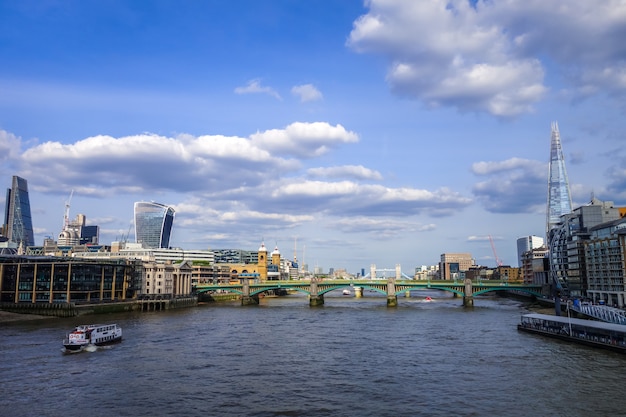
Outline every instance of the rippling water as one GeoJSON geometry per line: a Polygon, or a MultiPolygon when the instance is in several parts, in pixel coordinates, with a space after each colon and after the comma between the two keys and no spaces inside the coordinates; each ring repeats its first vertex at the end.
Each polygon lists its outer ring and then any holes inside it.
{"type": "Polygon", "coordinates": [[[517,332],[516,325],[525,308],[519,301],[494,298],[476,299],[474,309],[463,309],[460,301],[435,292],[415,292],[412,298],[399,297],[399,307],[387,309],[385,298],[371,295],[361,299],[327,295],[324,307],[310,308],[305,297],[264,298],[260,306],[244,307],[235,302],[174,311],[46,320],[32,323],[4,324],[0,326],[1,389],[0,414],[4,416],[449,416],[559,416],[624,415],[626,406],[621,397],[626,356],[517,332]],[[116,322],[123,327],[124,340],[119,344],[89,352],[63,355],[61,342],[68,329],[84,321],[116,322]],[[434,302],[423,302],[426,295],[433,296],[434,302]]]}

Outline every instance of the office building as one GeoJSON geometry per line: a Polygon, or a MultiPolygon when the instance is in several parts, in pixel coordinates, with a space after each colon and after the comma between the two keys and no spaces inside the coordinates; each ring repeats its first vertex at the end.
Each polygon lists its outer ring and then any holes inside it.
{"type": "Polygon", "coordinates": [[[27,181],[21,177],[13,176],[11,188],[7,189],[5,208],[4,227],[4,233],[9,242],[13,242],[24,249],[29,246],[34,246],[34,236],[31,213],[29,198],[27,181]]]}
{"type": "Polygon", "coordinates": [[[465,272],[475,265],[475,262],[470,253],[445,253],[440,255],[439,270],[440,279],[445,280],[463,279],[465,275],[465,272]]]}
{"type": "Polygon", "coordinates": [[[175,212],[171,207],[159,203],[151,202],[136,202],[134,205],[135,231],[135,241],[146,248],[168,248],[172,229],[175,212]]]}
{"type": "Polygon", "coordinates": [[[624,261],[626,254],[626,217],[614,221],[603,223],[591,228],[589,240],[584,242],[585,259],[586,263],[587,291],[586,295],[592,299],[594,303],[603,301],[608,305],[614,305],[623,309],[626,305],[626,274],[624,268],[624,261]]]}
{"type": "Polygon", "coordinates": [[[559,224],[550,231],[551,235],[549,251],[550,255],[550,271],[557,289],[566,295],[575,296],[584,296],[587,291],[586,266],[585,264],[584,245],[590,238],[590,229],[602,223],[618,220],[624,212],[623,208],[615,207],[612,201],[603,202],[594,197],[589,204],[575,209],[572,213],[563,215],[559,224]]]}
{"type": "Polygon", "coordinates": [[[544,239],[537,236],[532,235],[518,238],[517,243],[518,266],[523,267],[523,257],[524,253],[541,247],[544,245],[544,239]]]}

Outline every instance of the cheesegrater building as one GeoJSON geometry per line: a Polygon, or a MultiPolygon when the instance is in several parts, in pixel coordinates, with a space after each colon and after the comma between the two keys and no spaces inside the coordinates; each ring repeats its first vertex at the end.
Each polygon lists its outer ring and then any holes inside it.
{"type": "Polygon", "coordinates": [[[151,202],[136,202],[134,205],[135,231],[135,241],[146,248],[168,248],[172,229],[175,212],[173,208],[159,203],[151,202]]]}
{"type": "Polygon", "coordinates": [[[27,181],[19,176],[12,176],[12,187],[7,189],[4,222],[4,233],[9,242],[13,242],[19,246],[23,246],[24,249],[29,246],[34,246],[34,236],[31,213],[29,198],[27,181]]]}

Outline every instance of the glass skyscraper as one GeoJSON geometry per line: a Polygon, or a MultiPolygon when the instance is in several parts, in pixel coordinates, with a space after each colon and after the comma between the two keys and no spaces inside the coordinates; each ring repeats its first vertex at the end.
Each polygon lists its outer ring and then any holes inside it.
{"type": "Polygon", "coordinates": [[[550,231],[561,222],[561,215],[572,213],[572,202],[571,198],[568,178],[565,165],[558,124],[554,121],[551,126],[551,141],[548,186],[547,214],[546,225],[546,236],[548,236],[550,231]]]}
{"type": "Polygon", "coordinates": [[[5,209],[4,226],[4,232],[9,241],[25,247],[34,246],[34,236],[31,213],[29,198],[27,181],[21,177],[13,176],[11,188],[7,189],[5,209]]]}
{"type": "Polygon", "coordinates": [[[551,126],[551,137],[550,158],[548,180],[548,193],[546,225],[546,237],[549,251],[550,273],[557,290],[567,293],[573,290],[572,294],[576,294],[576,288],[571,288],[574,280],[580,282],[572,277],[573,273],[569,269],[569,253],[576,251],[576,242],[571,242],[571,234],[576,225],[570,224],[573,219],[570,215],[572,211],[572,203],[558,126],[554,121],[551,126]]]}
{"type": "Polygon", "coordinates": [[[159,203],[151,202],[136,202],[134,205],[135,231],[135,241],[146,248],[168,248],[172,229],[175,211],[170,207],[159,203]]]}

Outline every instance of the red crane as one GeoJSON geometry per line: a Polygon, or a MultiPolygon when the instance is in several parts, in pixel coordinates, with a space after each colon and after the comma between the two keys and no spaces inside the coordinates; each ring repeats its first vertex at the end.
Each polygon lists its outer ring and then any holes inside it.
{"type": "Polygon", "coordinates": [[[502,266],[502,260],[498,257],[494,243],[493,239],[491,235],[489,235],[489,238],[491,246],[493,251],[497,266],[502,266]]]}

